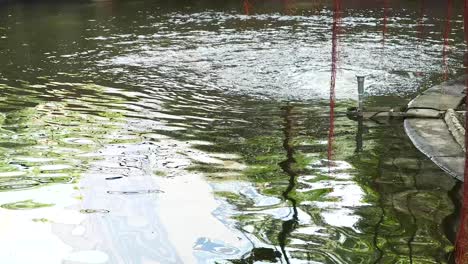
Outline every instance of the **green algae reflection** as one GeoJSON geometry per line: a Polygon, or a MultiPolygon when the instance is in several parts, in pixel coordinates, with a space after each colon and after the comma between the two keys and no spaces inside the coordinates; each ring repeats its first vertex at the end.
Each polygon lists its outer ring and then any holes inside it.
{"type": "MultiPolygon", "coordinates": [[[[279,198],[280,203],[269,206],[259,206],[241,191],[222,191],[214,193],[220,198],[235,206],[240,212],[232,217],[238,221],[240,230],[247,230],[266,243],[276,247],[280,251],[269,254],[276,257],[280,252],[284,260],[287,253],[288,261],[298,260],[331,263],[443,263],[451,248],[450,235],[443,232],[441,226],[450,224],[450,216],[454,208],[447,193],[453,188],[453,181],[419,153],[406,138],[401,123],[396,122],[385,124],[364,123],[363,145],[357,141],[358,123],[345,117],[336,117],[331,162],[327,161],[328,113],[311,105],[294,104],[283,106],[276,104],[269,112],[278,116],[249,123],[256,126],[234,128],[244,140],[233,145],[229,135],[213,135],[217,145],[197,147],[209,152],[233,153],[240,157],[238,162],[246,165],[245,169],[238,171],[240,179],[251,183],[262,196],[279,198]],[[339,192],[345,187],[362,190],[359,200],[350,205],[346,204],[347,194],[339,192]],[[277,210],[287,207],[291,213],[286,219],[267,214],[263,210],[277,210]],[[341,225],[346,221],[330,222],[330,217],[341,218],[340,210],[355,219],[352,225],[341,225]],[[312,219],[310,224],[300,223],[300,211],[312,219]]],[[[198,164],[191,169],[202,171],[213,181],[212,175],[216,174],[215,182],[233,179],[223,176],[235,171],[212,164],[198,164]]],[[[345,112],[348,102],[337,104],[337,112],[345,112]]],[[[248,256],[244,259],[232,263],[251,263],[248,256]]],[[[259,114],[252,114],[253,118],[258,118],[259,114]]],[[[250,256],[256,255],[254,249],[250,256]]]]}
{"type": "Polygon", "coordinates": [[[120,139],[117,131],[123,126],[124,115],[116,110],[109,110],[106,105],[120,103],[121,99],[110,94],[104,95],[106,87],[93,84],[79,83],[62,83],[50,81],[43,84],[47,91],[57,95],[78,91],[82,93],[79,100],[65,96],[52,100],[41,98],[36,94],[21,97],[22,103],[15,99],[15,93],[18,89],[14,87],[5,85],[1,88],[6,95],[8,105],[0,106],[0,191],[23,190],[53,184],[76,183],[82,172],[86,170],[91,162],[99,158],[95,155],[86,156],[107,144],[118,143],[127,143],[129,139],[120,139]]]}
{"type": "Polygon", "coordinates": [[[2,208],[12,210],[25,210],[42,208],[47,207],[51,207],[55,205],[53,204],[38,203],[31,200],[25,200],[23,201],[19,201],[17,202],[4,204],[0,206],[2,208]]]}

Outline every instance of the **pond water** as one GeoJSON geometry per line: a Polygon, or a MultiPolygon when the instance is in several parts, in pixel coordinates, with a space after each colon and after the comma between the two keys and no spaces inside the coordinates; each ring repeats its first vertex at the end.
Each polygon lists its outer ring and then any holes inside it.
{"type": "Polygon", "coordinates": [[[458,215],[458,183],[418,152],[407,138],[400,120],[358,123],[345,116],[346,108],[356,104],[356,75],[366,75],[367,105],[403,106],[421,90],[462,72],[463,30],[462,3],[458,1],[431,4],[426,1],[355,1],[343,3],[336,44],[336,102],[330,102],[330,84],[332,64],[333,1],[177,1],[106,1],[65,3],[49,2],[4,2],[0,7],[0,219],[1,263],[414,263],[449,263],[452,259],[453,245],[458,215]]]}

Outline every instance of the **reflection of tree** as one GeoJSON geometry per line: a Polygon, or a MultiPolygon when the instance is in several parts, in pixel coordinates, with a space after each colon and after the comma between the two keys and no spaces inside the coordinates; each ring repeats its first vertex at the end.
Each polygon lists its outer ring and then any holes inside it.
{"type": "Polygon", "coordinates": [[[400,125],[395,125],[373,128],[374,132],[365,138],[369,138],[365,145],[373,145],[372,148],[368,147],[358,156],[354,156],[350,160],[354,167],[359,171],[359,176],[355,179],[363,186],[371,186],[373,190],[366,199],[378,204],[378,208],[360,208],[357,213],[363,216],[357,225],[360,229],[373,234],[373,246],[377,253],[372,263],[394,263],[400,261],[408,261],[414,263],[431,260],[438,263],[446,261],[450,243],[440,226],[448,224],[446,220],[450,215],[454,207],[450,197],[455,181],[415,150],[411,143],[406,138],[400,125]],[[374,166],[366,166],[366,162],[373,162],[374,166]]]}
{"type": "Polygon", "coordinates": [[[294,149],[291,143],[293,138],[293,128],[294,124],[291,116],[292,106],[289,105],[284,108],[284,123],[285,125],[283,129],[284,136],[283,147],[285,149],[287,158],[279,164],[282,169],[289,177],[289,183],[286,189],[282,194],[283,198],[291,203],[293,212],[292,218],[282,223],[282,229],[278,236],[278,240],[285,259],[287,263],[290,263],[288,256],[285,249],[287,242],[287,238],[293,231],[297,227],[298,220],[297,201],[289,195],[293,191],[296,186],[296,179],[298,175],[292,168],[293,164],[296,163],[294,156],[294,149]]]}
{"type": "MultiPolygon", "coordinates": [[[[234,96],[229,99],[233,112],[220,108],[210,113],[218,120],[214,122],[195,119],[186,122],[190,125],[199,125],[191,130],[192,137],[185,131],[158,131],[181,140],[190,140],[194,138],[215,143],[196,147],[209,153],[236,153],[247,166],[236,178],[249,182],[265,197],[275,197],[287,200],[291,213],[289,220],[283,221],[269,212],[285,207],[283,202],[269,206],[256,205],[250,197],[236,191],[217,194],[237,208],[235,218],[238,222],[240,230],[246,230],[247,235],[255,238],[254,249],[232,263],[253,263],[257,261],[272,261],[285,255],[292,264],[298,259],[330,263],[337,259],[344,263],[382,263],[409,262],[410,254],[414,263],[438,260],[444,263],[451,244],[444,236],[441,227],[444,218],[452,212],[452,204],[447,194],[453,186],[452,178],[448,177],[415,149],[405,135],[401,123],[373,126],[366,122],[361,130],[366,132],[362,150],[356,154],[356,123],[344,117],[337,116],[334,148],[336,161],[345,160],[353,167],[341,170],[334,169],[332,174],[327,173],[327,144],[329,118],[327,108],[329,101],[312,106],[295,103],[284,107],[279,111],[277,103],[252,101],[234,96]],[[340,198],[330,197],[329,193],[338,186],[355,185],[355,181],[365,193],[363,200],[367,205],[349,208],[352,214],[360,218],[353,228],[337,226],[327,223],[322,214],[335,209],[334,205],[340,198]],[[304,233],[300,229],[310,227],[297,222],[299,209],[312,217],[310,226],[319,230],[312,234],[304,233]],[[335,174],[345,174],[354,178],[350,180],[335,179],[335,174]],[[317,207],[314,203],[322,203],[325,207],[317,207]],[[238,122],[241,118],[250,122],[238,122]],[[337,242],[345,236],[344,242],[337,242]]],[[[232,171],[222,165],[199,164],[194,169],[203,171],[208,179],[216,181],[230,180],[232,171]]],[[[182,116],[198,114],[196,106],[178,108],[168,105],[169,111],[182,116]]],[[[342,112],[348,106],[338,102],[336,112],[342,112]]],[[[187,93],[185,97],[189,98],[191,94],[187,93]]]]}
{"type": "MultiPolygon", "coordinates": [[[[463,182],[457,182],[452,189],[448,192],[448,196],[449,196],[454,206],[453,213],[444,218],[442,225],[443,230],[445,235],[449,241],[456,245],[456,239],[457,233],[456,233],[459,226],[461,213],[461,199],[462,201],[461,193],[463,182]]],[[[452,264],[455,260],[454,252],[449,252],[447,255],[448,262],[452,264]]]]}
{"type": "Polygon", "coordinates": [[[240,260],[231,260],[230,262],[234,264],[252,264],[258,261],[260,261],[277,262],[277,258],[281,258],[281,253],[273,249],[269,248],[266,248],[261,247],[257,248],[254,248],[240,260]]]}
{"type": "MultiPolygon", "coordinates": [[[[105,144],[117,143],[119,139],[108,136],[119,129],[118,121],[124,119],[120,113],[113,112],[103,105],[120,102],[120,98],[110,95],[104,96],[103,87],[97,85],[83,84],[66,84],[50,83],[41,90],[41,95],[52,94],[57,95],[46,97],[50,102],[43,102],[33,94],[18,95],[19,88],[8,86],[3,86],[0,94],[6,98],[6,105],[0,107],[0,112],[6,112],[0,123],[0,166],[0,173],[7,171],[14,172],[22,176],[2,177],[0,191],[27,189],[57,183],[70,183],[77,178],[86,166],[94,158],[88,158],[76,154],[90,153],[105,144]],[[52,175],[50,169],[44,169],[44,165],[56,165],[67,165],[60,169],[55,169],[52,175]],[[81,94],[83,101],[67,98],[68,96],[73,97],[74,93],[81,94]],[[60,89],[64,87],[74,91],[69,94],[59,93],[60,89]],[[93,98],[100,98],[93,102],[85,101],[93,98]],[[84,111],[89,111],[96,115],[86,115],[84,111]],[[72,107],[78,105],[83,108],[72,107]],[[59,98],[60,94],[64,98],[59,98]],[[40,160],[45,157],[45,161],[40,160]]],[[[26,89],[32,89],[26,85],[26,89]]]]}

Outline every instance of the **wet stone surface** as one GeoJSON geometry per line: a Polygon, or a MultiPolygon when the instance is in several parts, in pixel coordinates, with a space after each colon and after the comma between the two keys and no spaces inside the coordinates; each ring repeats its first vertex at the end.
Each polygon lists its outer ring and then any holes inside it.
{"type": "Polygon", "coordinates": [[[465,99],[465,87],[462,85],[465,80],[465,74],[450,81],[444,82],[428,89],[411,101],[408,105],[409,111],[413,113],[424,111],[428,109],[440,111],[441,117],[429,119],[424,115],[415,116],[413,119],[409,118],[404,121],[406,132],[417,148],[427,156],[433,160],[436,164],[459,180],[464,180],[465,148],[465,133],[464,122],[459,120],[464,117],[464,113],[458,113],[454,110],[461,108],[465,99]],[[446,95],[448,90],[450,95],[446,95]]]}
{"type": "Polygon", "coordinates": [[[463,96],[456,96],[439,93],[432,94],[424,94],[417,97],[411,102],[409,103],[408,108],[426,108],[438,110],[443,111],[450,109],[456,109],[462,102],[464,98],[463,96]]]}

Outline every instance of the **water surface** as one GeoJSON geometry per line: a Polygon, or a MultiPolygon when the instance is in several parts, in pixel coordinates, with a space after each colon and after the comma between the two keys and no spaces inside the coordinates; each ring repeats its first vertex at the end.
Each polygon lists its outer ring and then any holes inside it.
{"type": "Polygon", "coordinates": [[[6,263],[345,263],[447,263],[451,257],[457,216],[456,193],[460,185],[419,153],[405,136],[400,120],[358,123],[345,117],[346,107],[355,105],[356,93],[355,75],[365,74],[369,105],[404,105],[420,90],[460,73],[463,45],[461,3],[455,2],[450,17],[445,3],[423,5],[424,1],[384,1],[363,5],[344,3],[339,33],[335,118],[330,119],[330,91],[333,12],[329,1],[276,1],[253,2],[247,11],[240,1],[185,1],[169,4],[162,1],[101,1],[66,4],[50,3],[6,3],[0,6],[0,226],[1,259],[6,263]]]}

